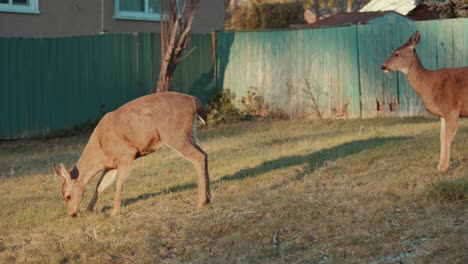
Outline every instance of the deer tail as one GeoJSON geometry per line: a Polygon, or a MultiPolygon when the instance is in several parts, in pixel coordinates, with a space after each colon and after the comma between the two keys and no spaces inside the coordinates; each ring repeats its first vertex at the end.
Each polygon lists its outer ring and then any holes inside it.
{"type": "Polygon", "coordinates": [[[200,119],[205,126],[207,123],[207,114],[203,106],[199,100],[195,98],[195,101],[197,114],[200,119]]]}

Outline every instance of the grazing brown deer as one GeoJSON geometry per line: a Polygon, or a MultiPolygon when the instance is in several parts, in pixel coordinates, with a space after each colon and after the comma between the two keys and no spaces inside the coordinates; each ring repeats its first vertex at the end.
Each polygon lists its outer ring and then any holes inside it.
{"type": "Polygon", "coordinates": [[[436,70],[426,70],[422,65],[416,53],[415,48],[420,40],[420,34],[417,30],[405,44],[396,50],[380,68],[385,72],[399,70],[405,74],[411,86],[414,90],[421,98],[427,111],[441,118],[441,126],[440,139],[441,143],[440,158],[437,169],[442,172],[447,172],[449,167],[450,159],[450,150],[451,144],[455,136],[459,122],[459,117],[464,117],[468,116],[468,67],[456,68],[447,68],[436,70]]]}
{"type": "Polygon", "coordinates": [[[150,154],[163,145],[168,146],[176,151],[192,162],[198,173],[198,208],[210,202],[210,191],[207,158],[207,154],[195,143],[195,131],[197,127],[197,116],[206,122],[206,114],[200,102],[194,97],[187,95],[171,92],[166,92],[140,97],[105,115],[94,130],[82,154],[73,170],[69,172],[62,163],[59,168],[53,163],[54,172],[63,179],[61,192],[70,216],[77,217],[86,187],[89,182],[97,173],[103,171],[93,197],[87,209],[92,211],[98,197],[116,178],[117,184],[112,215],[117,215],[121,206],[122,187],[129,173],[132,164],[135,159],[150,154]]]}

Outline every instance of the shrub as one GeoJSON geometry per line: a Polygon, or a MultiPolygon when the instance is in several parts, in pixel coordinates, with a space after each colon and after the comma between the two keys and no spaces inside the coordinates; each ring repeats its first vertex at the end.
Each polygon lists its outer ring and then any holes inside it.
{"type": "Polygon", "coordinates": [[[265,117],[269,115],[269,104],[265,102],[263,96],[258,95],[257,89],[256,88],[252,88],[247,91],[247,96],[241,98],[239,102],[241,109],[241,111],[245,113],[247,116],[252,117],[265,117]]]}
{"type": "Polygon", "coordinates": [[[248,91],[246,96],[242,97],[236,102],[236,97],[234,93],[228,89],[224,89],[215,93],[210,101],[208,108],[208,124],[214,124],[236,122],[240,121],[257,120],[288,119],[288,115],[283,111],[278,109],[272,109],[269,104],[265,101],[263,96],[259,95],[256,88],[250,88],[248,91]]]}
{"type": "Polygon", "coordinates": [[[240,121],[244,118],[240,110],[232,103],[235,102],[235,94],[228,89],[223,89],[223,90],[215,92],[213,96],[210,100],[207,110],[208,110],[208,123],[211,124],[229,123],[230,122],[240,121]]]}

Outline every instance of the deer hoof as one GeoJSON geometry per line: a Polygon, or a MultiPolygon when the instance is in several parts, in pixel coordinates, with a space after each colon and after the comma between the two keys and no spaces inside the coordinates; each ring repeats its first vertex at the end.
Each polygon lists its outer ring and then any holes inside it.
{"type": "Polygon", "coordinates": [[[205,206],[210,203],[210,200],[208,199],[206,200],[204,200],[200,202],[198,202],[197,207],[200,208],[201,208],[205,206]]]}
{"type": "Polygon", "coordinates": [[[445,165],[439,164],[437,168],[439,172],[446,173],[448,170],[449,166],[447,165],[445,165]]]}
{"type": "Polygon", "coordinates": [[[112,210],[110,214],[112,217],[117,217],[119,213],[119,210],[112,210]]]}

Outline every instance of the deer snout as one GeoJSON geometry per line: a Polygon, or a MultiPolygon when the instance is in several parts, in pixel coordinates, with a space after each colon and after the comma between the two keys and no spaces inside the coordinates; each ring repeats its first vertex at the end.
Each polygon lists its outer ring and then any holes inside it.
{"type": "Polygon", "coordinates": [[[78,210],[74,212],[69,212],[70,217],[75,218],[77,217],[79,212],[81,211],[79,210],[78,210]]]}
{"type": "Polygon", "coordinates": [[[389,72],[390,70],[386,65],[382,65],[381,68],[381,70],[385,72],[389,72]]]}

